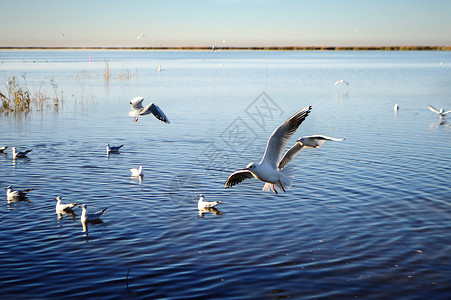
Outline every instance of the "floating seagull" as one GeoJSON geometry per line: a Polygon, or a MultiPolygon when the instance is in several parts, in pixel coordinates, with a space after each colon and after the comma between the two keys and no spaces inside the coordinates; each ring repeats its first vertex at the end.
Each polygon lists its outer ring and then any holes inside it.
{"type": "Polygon", "coordinates": [[[120,149],[120,148],[124,146],[123,144],[119,146],[110,146],[110,145],[108,142],[106,145],[107,149],[107,153],[118,153],[120,149]]]}
{"type": "Polygon", "coordinates": [[[137,122],[138,120],[139,115],[144,115],[151,114],[151,113],[158,119],[166,123],[170,123],[169,119],[168,119],[164,113],[156,104],[152,103],[149,104],[145,107],[141,106],[144,99],[144,98],[140,96],[132,99],[130,102],[132,110],[128,112],[129,116],[133,116],[134,118],[134,122],[137,122]]]}
{"type": "Polygon", "coordinates": [[[54,199],[57,200],[56,209],[56,211],[72,212],[72,209],[80,203],[75,202],[73,203],[69,203],[65,204],[61,203],[62,200],[60,196],[58,196],[54,199]]]}
{"type": "Polygon", "coordinates": [[[20,190],[13,190],[11,186],[9,186],[5,188],[6,190],[6,194],[8,199],[15,198],[26,198],[27,194],[31,191],[32,191],[32,189],[20,190]]]}
{"type": "Polygon", "coordinates": [[[288,150],[279,162],[278,169],[282,169],[285,166],[292,160],[305,148],[318,148],[323,145],[327,141],[342,141],[345,139],[338,138],[334,138],[322,135],[316,135],[314,136],[305,136],[297,140],[295,144],[288,150]]]}
{"type": "Polygon", "coordinates": [[[160,64],[157,69],[158,72],[161,72],[162,71],[162,67],[160,64]]]}
{"type": "Polygon", "coordinates": [[[137,39],[138,41],[140,39],[147,38],[144,34],[142,34],[138,36],[137,39]]]}
{"type": "Polygon", "coordinates": [[[266,183],[262,190],[267,191],[273,190],[277,195],[278,193],[276,187],[284,191],[290,187],[291,187],[293,175],[292,172],[292,168],[282,169],[278,167],[282,153],[287,143],[301,123],[302,123],[311,111],[311,106],[309,106],[296,113],[278,127],[272,134],[268,140],[264,156],[259,164],[251,163],[245,168],[237,171],[230,175],[225,183],[224,187],[227,188],[231,187],[241,182],[246,179],[254,177],[266,183]]]}
{"type": "Polygon", "coordinates": [[[394,110],[396,113],[399,109],[399,105],[396,103],[394,106],[394,110]]]}
{"type": "Polygon", "coordinates": [[[213,208],[220,204],[223,201],[204,201],[204,196],[205,195],[201,194],[196,197],[199,197],[198,204],[198,210],[202,211],[203,210],[210,208],[213,208]]]}
{"type": "Polygon", "coordinates": [[[82,223],[88,222],[91,221],[99,220],[103,214],[104,214],[107,209],[108,208],[105,208],[102,210],[95,213],[92,213],[88,214],[87,211],[87,206],[84,204],[81,205],[82,210],[82,214],[80,219],[82,223]]]}
{"type": "Polygon", "coordinates": [[[427,105],[428,108],[433,112],[437,113],[441,118],[446,117],[447,114],[451,113],[451,110],[446,111],[445,112],[443,108],[442,108],[439,110],[436,109],[430,105],[427,105]]]}
{"type": "Polygon", "coordinates": [[[7,146],[3,146],[1,147],[0,148],[0,153],[4,153],[4,151],[9,147],[7,146]]]}
{"type": "Polygon", "coordinates": [[[13,159],[18,158],[24,158],[26,157],[28,153],[32,151],[31,149],[23,151],[24,152],[18,152],[16,151],[16,147],[12,147],[13,157],[13,159]]]}
{"type": "Polygon", "coordinates": [[[138,169],[134,168],[131,168],[129,169],[132,174],[131,176],[136,177],[144,176],[143,175],[143,171],[142,164],[138,169]]]}
{"type": "Polygon", "coordinates": [[[334,85],[337,86],[339,84],[343,83],[347,85],[348,87],[349,85],[349,83],[347,81],[343,80],[340,80],[336,81],[334,85]]]}

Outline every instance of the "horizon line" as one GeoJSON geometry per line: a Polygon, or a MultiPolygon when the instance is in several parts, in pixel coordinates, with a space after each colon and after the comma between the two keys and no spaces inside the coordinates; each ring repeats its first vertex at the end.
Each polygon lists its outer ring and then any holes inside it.
{"type": "Polygon", "coordinates": [[[227,51],[234,50],[271,51],[277,50],[280,51],[300,51],[304,50],[313,51],[368,51],[366,50],[381,51],[451,51],[451,46],[442,46],[430,45],[428,46],[250,46],[236,47],[232,46],[228,47],[204,46],[166,46],[144,47],[132,46],[134,47],[120,46],[41,46],[0,46],[0,50],[205,50],[214,51],[223,50],[227,51]]]}

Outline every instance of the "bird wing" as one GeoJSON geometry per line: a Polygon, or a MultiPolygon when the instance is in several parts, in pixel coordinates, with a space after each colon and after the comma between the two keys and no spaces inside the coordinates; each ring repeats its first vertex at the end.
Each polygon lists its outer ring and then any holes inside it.
{"type": "Polygon", "coordinates": [[[134,98],[130,101],[130,102],[132,110],[138,110],[143,108],[142,103],[144,99],[143,97],[139,96],[134,98]]]}
{"type": "Polygon", "coordinates": [[[260,164],[264,163],[276,168],[281,157],[283,151],[288,141],[292,136],[299,126],[304,120],[310,112],[312,107],[309,106],[299,111],[292,116],[277,128],[272,134],[268,141],[264,156],[263,157],[260,164]]]}
{"type": "Polygon", "coordinates": [[[451,110],[447,110],[449,111],[445,111],[443,114],[445,115],[451,113],[451,110]]]}
{"type": "Polygon", "coordinates": [[[439,111],[430,105],[427,105],[427,106],[431,111],[436,113],[439,114],[439,111]]]}
{"type": "Polygon", "coordinates": [[[147,105],[140,114],[140,115],[144,115],[152,113],[156,118],[166,123],[170,123],[169,119],[167,117],[164,113],[155,103],[150,103],[152,104],[147,105]]]}
{"type": "Polygon", "coordinates": [[[300,153],[305,146],[298,142],[296,142],[295,145],[294,145],[285,153],[278,166],[278,169],[282,169],[285,166],[300,153]]]}
{"type": "Polygon", "coordinates": [[[224,185],[225,188],[229,188],[239,183],[240,183],[246,179],[253,178],[253,176],[251,172],[247,170],[239,170],[231,174],[227,180],[224,185]]]}

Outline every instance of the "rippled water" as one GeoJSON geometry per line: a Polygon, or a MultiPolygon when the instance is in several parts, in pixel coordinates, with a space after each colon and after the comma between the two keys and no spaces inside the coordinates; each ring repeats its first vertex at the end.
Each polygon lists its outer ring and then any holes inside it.
{"type": "Polygon", "coordinates": [[[0,291],[3,298],[196,298],[253,299],[342,297],[387,298],[449,298],[451,294],[451,127],[427,109],[426,104],[451,109],[451,52],[328,52],[50,51],[0,51],[1,93],[12,75],[26,81],[28,88],[54,93],[48,81],[53,80],[65,99],[57,111],[50,108],[23,116],[0,115],[0,144],[33,149],[28,159],[12,160],[11,152],[0,155],[0,185],[19,189],[32,188],[27,201],[8,203],[5,193],[0,208],[0,291]],[[314,107],[294,136],[318,134],[347,138],[342,142],[329,142],[319,149],[305,151],[293,161],[296,177],[292,188],[279,196],[261,191],[263,184],[256,180],[246,181],[230,189],[224,189],[223,184],[231,172],[261,158],[268,137],[275,128],[293,113],[309,104],[314,107]],[[91,211],[109,207],[102,224],[92,224],[85,233],[79,219],[81,209],[75,209],[76,216],[65,215],[59,220],[54,208],[57,194],[65,201],[86,203],[91,211]],[[167,125],[150,116],[141,117],[136,124],[127,115],[130,99],[139,95],[159,105],[173,123],[167,125]],[[208,200],[222,200],[218,212],[199,215],[195,196],[203,192],[208,200]],[[131,177],[128,168],[143,165],[145,174],[142,182],[131,177]],[[105,144],[125,144],[120,154],[106,155],[105,144]],[[104,80],[105,60],[111,65],[110,81],[104,80]],[[338,79],[348,80],[349,86],[333,86],[338,79]],[[400,109],[396,115],[392,107],[399,103],[400,109]]]}

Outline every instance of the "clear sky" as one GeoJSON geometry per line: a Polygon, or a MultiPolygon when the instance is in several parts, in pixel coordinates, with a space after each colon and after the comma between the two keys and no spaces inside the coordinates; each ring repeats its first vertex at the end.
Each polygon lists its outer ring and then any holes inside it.
{"type": "Polygon", "coordinates": [[[372,46],[395,45],[451,45],[451,0],[446,0],[312,0],[308,1],[270,0],[168,0],[164,1],[124,0],[0,0],[0,46],[214,46],[372,46]]]}

